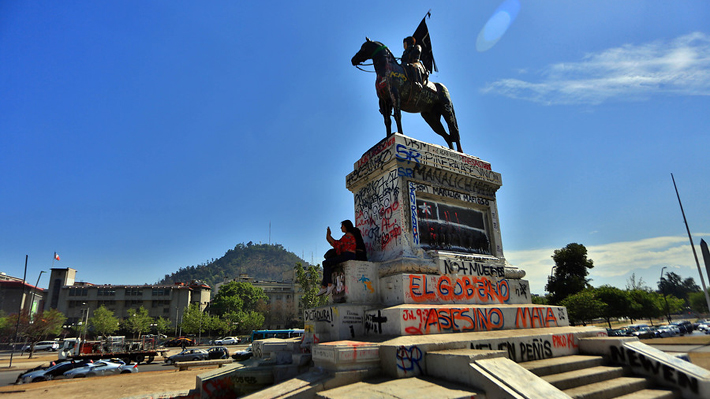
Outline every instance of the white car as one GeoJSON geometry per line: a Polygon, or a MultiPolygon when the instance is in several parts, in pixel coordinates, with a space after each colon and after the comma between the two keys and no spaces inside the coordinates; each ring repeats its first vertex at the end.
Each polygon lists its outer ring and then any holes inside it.
{"type": "Polygon", "coordinates": [[[240,339],[237,337],[225,337],[214,341],[215,346],[216,345],[234,345],[240,343],[240,339]]]}
{"type": "Polygon", "coordinates": [[[678,335],[678,329],[676,328],[671,327],[673,326],[663,325],[665,326],[661,326],[656,329],[656,336],[661,338],[672,337],[678,335]]]}
{"type": "Polygon", "coordinates": [[[101,360],[90,364],[85,367],[77,368],[71,370],[64,373],[64,378],[80,378],[84,377],[108,375],[133,373],[138,372],[137,364],[133,366],[126,365],[122,362],[101,360]]]}
{"type": "Polygon", "coordinates": [[[18,377],[16,382],[17,384],[52,380],[56,378],[60,378],[65,373],[73,369],[87,366],[87,361],[74,361],[68,360],[66,361],[60,362],[45,368],[37,368],[23,373],[18,377]]]}
{"type": "MultiPolygon", "coordinates": [[[[44,350],[49,351],[56,351],[60,348],[58,342],[54,341],[40,341],[35,344],[34,351],[40,351],[44,350]]],[[[23,346],[22,351],[27,353],[31,348],[31,344],[26,344],[28,345],[23,346]]]]}

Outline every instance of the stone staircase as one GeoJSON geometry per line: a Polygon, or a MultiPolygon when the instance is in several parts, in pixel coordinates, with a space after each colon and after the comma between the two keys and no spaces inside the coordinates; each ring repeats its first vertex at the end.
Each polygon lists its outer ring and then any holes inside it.
{"type": "Polygon", "coordinates": [[[624,367],[608,365],[605,359],[600,356],[573,355],[562,357],[545,359],[520,363],[521,366],[562,391],[567,395],[576,399],[603,399],[612,398],[635,399],[661,399],[682,398],[679,391],[657,388],[651,379],[639,377],[632,377],[630,371],[624,367]]]}

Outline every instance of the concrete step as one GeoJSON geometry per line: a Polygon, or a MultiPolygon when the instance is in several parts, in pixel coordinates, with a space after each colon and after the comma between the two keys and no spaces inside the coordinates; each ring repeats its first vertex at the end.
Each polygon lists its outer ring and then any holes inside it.
{"type": "Polygon", "coordinates": [[[680,392],[674,390],[656,389],[645,389],[636,392],[618,397],[617,399],[682,399],[680,392]]]}
{"type": "Polygon", "coordinates": [[[548,375],[541,378],[561,390],[565,390],[577,387],[596,383],[626,376],[624,368],[620,367],[598,366],[589,368],[569,371],[563,373],[548,375]]]}
{"type": "Polygon", "coordinates": [[[575,399],[610,399],[625,395],[646,389],[652,384],[646,378],[626,377],[621,377],[610,380],[595,383],[564,390],[564,393],[575,399]]]}
{"type": "Polygon", "coordinates": [[[315,396],[316,399],[363,399],[376,398],[399,399],[437,398],[444,399],[462,399],[483,398],[487,397],[483,393],[467,387],[443,381],[432,382],[424,378],[413,377],[393,380],[385,379],[369,380],[318,392],[315,396]]]}
{"type": "Polygon", "coordinates": [[[599,356],[572,355],[570,356],[557,357],[520,363],[520,365],[538,376],[544,376],[599,366],[604,365],[604,357],[599,356]]]}

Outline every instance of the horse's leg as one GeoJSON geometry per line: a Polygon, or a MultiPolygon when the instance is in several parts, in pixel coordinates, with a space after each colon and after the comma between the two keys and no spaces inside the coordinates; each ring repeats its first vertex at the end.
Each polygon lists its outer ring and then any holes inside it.
{"type": "Polygon", "coordinates": [[[379,103],[380,109],[380,113],[383,115],[386,128],[387,136],[388,138],[392,134],[391,127],[391,112],[392,108],[390,103],[384,99],[380,99],[379,103]]]}
{"type": "Polygon", "coordinates": [[[447,143],[450,149],[454,149],[452,141],[450,135],[446,131],[440,119],[441,118],[441,114],[435,111],[426,111],[421,113],[421,115],[425,121],[429,124],[433,131],[443,137],[447,143]]]}
{"type": "Polygon", "coordinates": [[[456,143],[457,151],[463,153],[460,142],[460,136],[457,121],[453,107],[453,104],[450,102],[446,104],[445,103],[444,108],[443,116],[447,124],[449,129],[450,139],[452,142],[456,143]]]}
{"type": "Polygon", "coordinates": [[[460,136],[453,105],[447,88],[443,85],[437,83],[437,88],[439,93],[440,107],[441,107],[440,111],[442,115],[447,123],[449,130],[449,142],[451,149],[451,142],[456,143],[457,151],[462,152],[460,141],[460,136]]]}
{"type": "Polygon", "coordinates": [[[394,117],[397,127],[399,133],[403,134],[403,131],[401,121],[401,97],[399,91],[394,87],[390,87],[390,93],[394,111],[393,113],[394,117]]]}

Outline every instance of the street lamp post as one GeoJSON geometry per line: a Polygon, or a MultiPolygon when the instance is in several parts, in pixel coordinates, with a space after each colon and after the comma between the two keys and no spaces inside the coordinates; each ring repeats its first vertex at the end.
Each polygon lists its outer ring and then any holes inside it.
{"type": "Polygon", "coordinates": [[[665,286],[664,282],[665,280],[663,276],[663,272],[666,268],[664,265],[661,270],[660,284],[662,293],[665,303],[665,313],[669,324],[671,321],[671,317],[669,311],[668,303],[667,298],[665,292],[665,286]]]}
{"type": "Polygon", "coordinates": [[[33,306],[37,295],[36,292],[39,288],[38,287],[39,282],[42,275],[46,271],[40,271],[34,290],[32,292],[32,300],[30,306],[30,307],[31,318],[35,315],[31,313],[32,312],[32,308],[33,306]]]}

